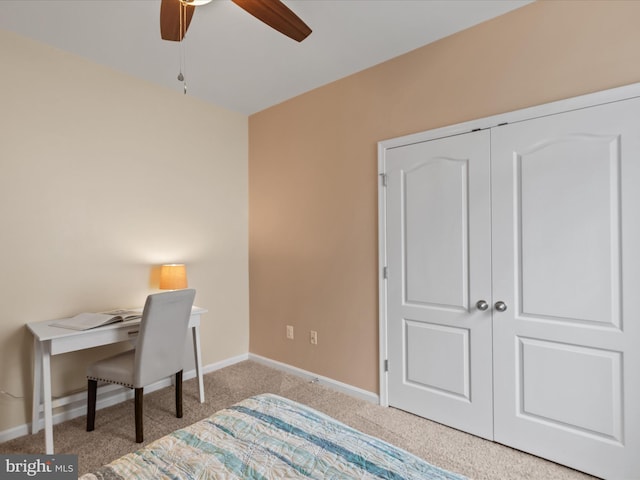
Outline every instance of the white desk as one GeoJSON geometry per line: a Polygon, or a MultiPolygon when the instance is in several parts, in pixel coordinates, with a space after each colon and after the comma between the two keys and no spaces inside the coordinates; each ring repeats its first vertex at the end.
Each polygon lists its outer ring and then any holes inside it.
{"type": "MultiPolygon", "coordinates": [[[[140,320],[112,324],[102,327],[81,331],[55,327],[50,325],[54,320],[28,323],[27,326],[34,336],[33,406],[32,407],[32,434],[39,431],[41,401],[43,405],[46,454],[54,454],[53,437],[52,399],[51,382],[51,368],[50,357],[54,355],[81,350],[89,348],[131,340],[137,336],[140,320]]],[[[195,365],[198,382],[200,403],[204,403],[204,389],[202,371],[199,328],[201,314],[206,313],[206,309],[193,306],[189,324],[192,330],[195,365]]]]}

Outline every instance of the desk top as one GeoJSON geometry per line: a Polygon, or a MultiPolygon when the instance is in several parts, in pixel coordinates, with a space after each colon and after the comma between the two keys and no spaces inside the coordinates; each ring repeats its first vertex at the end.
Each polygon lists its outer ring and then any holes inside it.
{"type": "MultiPolygon", "coordinates": [[[[52,323],[61,319],[52,319],[36,322],[31,322],[26,325],[29,330],[41,341],[53,340],[57,338],[87,335],[91,335],[97,332],[104,332],[110,330],[116,330],[130,327],[134,327],[140,324],[140,318],[134,320],[114,323],[103,326],[85,330],[76,330],[49,325],[52,323]]],[[[198,316],[204,313],[208,312],[208,310],[197,306],[193,306],[191,316],[198,316]]],[[[136,308],[127,310],[142,310],[142,308],[136,308]]]]}

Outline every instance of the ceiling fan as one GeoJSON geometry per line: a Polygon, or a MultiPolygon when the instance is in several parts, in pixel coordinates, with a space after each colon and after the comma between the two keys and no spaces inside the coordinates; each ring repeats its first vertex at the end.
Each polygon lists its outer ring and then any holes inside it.
{"type": "MultiPolygon", "coordinates": [[[[237,5],[261,21],[283,34],[299,42],[305,39],[312,31],[298,16],[279,0],[231,0],[237,5]]],[[[162,0],[160,15],[161,36],[163,40],[181,41],[185,35],[196,7],[210,2],[212,0],[162,0]]]]}

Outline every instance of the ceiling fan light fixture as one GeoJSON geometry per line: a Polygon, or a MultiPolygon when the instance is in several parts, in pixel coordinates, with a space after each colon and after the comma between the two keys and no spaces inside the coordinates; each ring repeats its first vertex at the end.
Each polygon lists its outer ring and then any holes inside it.
{"type": "Polygon", "coordinates": [[[205,5],[211,2],[213,0],[180,0],[180,3],[190,6],[200,6],[205,5]]]}
{"type": "MultiPolygon", "coordinates": [[[[307,25],[291,10],[280,0],[230,0],[235,4],[275,30],[300,43],[312,32],[311,28],[307,25]]],[[[196,7],[208,4],[213,0],[161,0],[160,19],[161,39],[180,42],[184,38],[196,7]]]]}

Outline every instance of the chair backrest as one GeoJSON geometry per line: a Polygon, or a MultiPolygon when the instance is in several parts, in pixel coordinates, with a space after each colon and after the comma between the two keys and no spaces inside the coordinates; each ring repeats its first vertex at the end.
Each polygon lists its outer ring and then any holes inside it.
{"type": "Polygon", "coordinates": [[[174,374],[182,369],[183,354],[188,330],[188,326],[195,295],[195,289],[186,289],[152,294],[147,297],[143,311],[140,329],[135,348],[134,387],[139,388],[174,374]]]}

